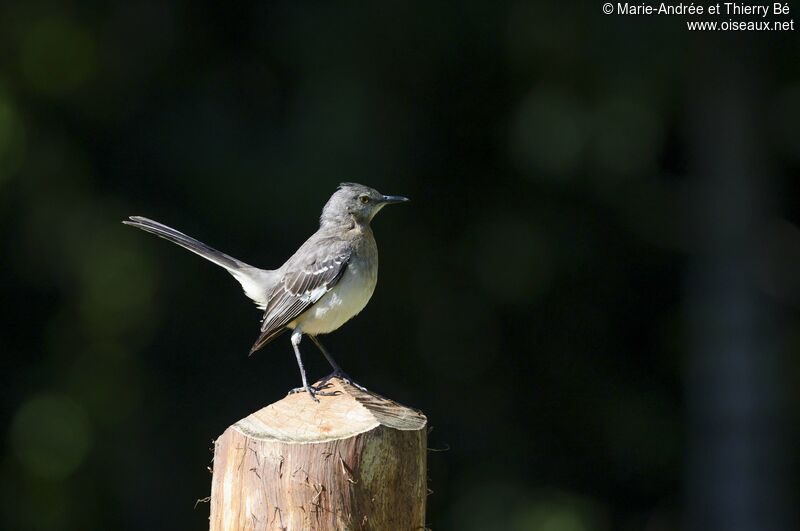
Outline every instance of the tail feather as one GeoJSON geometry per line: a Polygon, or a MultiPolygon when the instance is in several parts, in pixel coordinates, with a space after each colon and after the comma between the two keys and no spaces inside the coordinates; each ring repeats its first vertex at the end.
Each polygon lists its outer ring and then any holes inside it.
{"type": "Polygon", "coordinates": [[[123,224],[130,225],[168,240],[187,249],[228,270],[236,270],[250,266],[195,239],[181,232],[153,220],[144,217],[136,216],[132,216],[127,220],[123,221],[123,224]]]}
{"type": "Polygon", "coordinates": [[[267,297],[273,281],[273,271],[260,269],[249,265],[215,249],[175,229],[150,219],[139,216],[131,216],[129,220],[125,220],[121,223],[135,227],[158,236],[174,243],[226,269],[242,286],[247,296],[251,298],[261,309],[265,306],[267,297]]]}

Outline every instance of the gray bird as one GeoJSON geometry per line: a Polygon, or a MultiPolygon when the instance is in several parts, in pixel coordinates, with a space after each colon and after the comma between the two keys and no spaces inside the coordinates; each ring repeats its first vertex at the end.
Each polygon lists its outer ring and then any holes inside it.
{"type": "Polygon", "coordinates": [[[408,202],[406,197],[383,195],[369,187],[354,183],[342,183],[324,206],[320,219],[320,228],[277,270],[259,269],[218,251],[172,228],[144,217],[134,216],[123,222],[171,241],[226,269],[242,286],[246,295],[264,312],[260,334],[249,354],[261,348],[286,330],[292,330],[291,341],[301,374],[302,386],[292,392],[305,390],[316,401],[316,394],[325,394],[308,384],[299,347],[303,335],[309,336],[333,368],[333,373],[323,381],[335,375],[357,385],[342,370],[318,339],[319,335],[332,332],[359,313],[370,300],[377,282],[378,253],[370,222],[386,204],[408,202]]]}

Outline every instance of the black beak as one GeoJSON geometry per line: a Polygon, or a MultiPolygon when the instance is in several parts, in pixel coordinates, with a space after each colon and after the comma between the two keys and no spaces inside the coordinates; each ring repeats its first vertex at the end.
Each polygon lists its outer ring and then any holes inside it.
{"type": "Polygon", "coordinates": [[[408,198],[401,196],[395,196],[383,195],[381,201],[385,204],[403,203],[410,201],[408,198]]]}

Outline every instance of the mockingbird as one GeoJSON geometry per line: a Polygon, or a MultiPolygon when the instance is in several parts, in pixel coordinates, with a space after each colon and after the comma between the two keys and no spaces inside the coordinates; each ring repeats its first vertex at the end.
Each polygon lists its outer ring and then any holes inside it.
{"type": "Polygon", "coordinates": [[[218,251],[172,228],[144,217],[134,216],[123,222],[171,241],[226,269],[242,286],[246,295],[264,312],[260,335],[251,349],[251,354],[285,331],[292,330],[291,341],[301,375],[302,387],[292,391],[307,391],[313,400],[320,391],[308,384],[299,348],[303,334],[309,336],[333,368],[332,376],[338,376],[353,383],[319,341],[318,336],[334,331],[360,312],[370,300],[377,282],[378,254],[370,223],[375,215],[384,205],[409,201],[405,197],[383,195],[369,187],[354,183],[342,183],[323,208],[319,229],[277,270],[269,270],[256,268],[218,251]]]}

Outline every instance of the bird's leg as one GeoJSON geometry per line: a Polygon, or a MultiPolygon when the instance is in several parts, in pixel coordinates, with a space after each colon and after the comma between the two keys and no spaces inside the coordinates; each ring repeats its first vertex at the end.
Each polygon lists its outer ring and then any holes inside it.
{"type": "Polygon", "coordinates": [[[341,368],[317,337],[309,335],[312,341],[317,346],[333,369],[332,373],[322,379],[323,382],[327,381],[334,377],[338,377],[347,383],[352,385],[363,391],[367,391],[367,389],[356,382],[346,373],[341,368]]]}
{"type": "Polygon", "coordinates": [[[314,401],[319,402],[319,401],[316,397],[317,394],[324,395],[328,395],[332,393],[322,393],[308,384],[305,371],[303,365],[299,348],[299,345],[302,338],[302,332],[295,330],[292,334],[291,341],[300,371],[303,387],[292,389],[289,394],[306,391],[314,401]]]}
{"type": "Polygon", "coordinates": [[[343,375],[344,373],[341,368],[332,356],[322,344],[320,340],[315,336],[309,336],[310,338],[315,344],[322,353],[328,362],[334,370],[334,373],[338,375],[343,375]]]}

